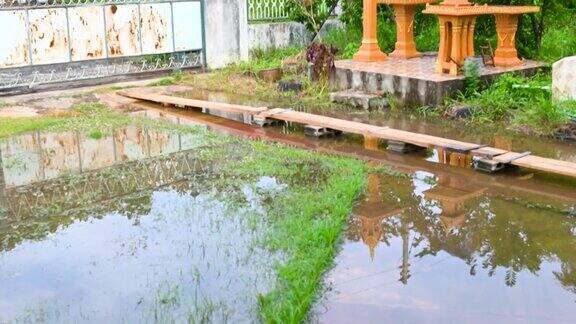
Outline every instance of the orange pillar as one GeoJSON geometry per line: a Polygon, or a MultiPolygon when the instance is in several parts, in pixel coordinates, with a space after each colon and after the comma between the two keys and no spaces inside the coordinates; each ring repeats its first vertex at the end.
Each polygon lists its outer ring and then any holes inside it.
{"type": "Polygon", "coordinates": [[[440,44],[436,69],[436,73],[448,73],[452,75],[457,75],[460,67],[464,64],[465,58],[474,55],[474,42],[475,16],[465,16],[463,17],[457,16],[439,15],[440,31],[440,44]]]}
{"type": "MultiPolygon", "coordinates": [[[[452,46],[450,54],[451,53],[449,68],[449,74],[453,75],[457,75],[459,71],[459,68],[462,64],[461,60],[463,52],[463,35],[467,33],[463,28],[462,20],[459,18],[453,18],[452,21],[452,39],[451,44],[452,46]]],[[[464,44],[467,46],[467,43],[464,44]]]]}
{"type": "Polygon", "coordinates": [[[363,62],[384,61],[388,56],[382,52],[379,47],[377,41],[377,0],[363,0],[363,37],[361,46],[358,52],[353,57],[354,61],[363,62]]]}
{"type": "Polygon", "coordinates": [[[474,40],[475,25],[476,17],[470,17],[468,22],[468,41],[466,57],[472,57],[475,55],[474,40]]]}
{"type": "Polygon", "coordinates": [[[421,56],[421,53],[418,52],[414,41],[413,30],[416,8],[415,6],[396,4],[391,5],[393,6],[397,28],[397,41],[395,45],[395,50],[390,55],[390,56],[407,59],[421,56]]]}
{"type": "Polygon", "coordinates": [[[436,66],[436,72],[442,74],[444,69],[444,64],[448,61],[449,57],[448,53],[450,46],[450,40],[448,36],[449,31],[447,30],[450,28],[449,24],[449,20],[442,16],[439,16],[439,21],[440,41],[438,54],[436,66]]]}
{"type": "Polygon", "coordinates": [[[517,29],[518,19],[519,16],[514,14],[495,14],[498,43],[497,49],[495,50],[494,63],[495,65],[504,67],[522,65],[522,60],[518,59],[515,43],[515,37],[517,29]]]}

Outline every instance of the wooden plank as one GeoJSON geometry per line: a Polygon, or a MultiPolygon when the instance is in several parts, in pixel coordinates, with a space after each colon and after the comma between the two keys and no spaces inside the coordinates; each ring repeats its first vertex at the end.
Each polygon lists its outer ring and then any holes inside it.
{"type": "Polygon", "coordinates": [[[576,163],[545,158],[531,155],[512,161],[511,164],[522,167],[541,171],[559,174],[572,177],[576,177],[576,163]]]}
{"type": "Polygon", "coordinates": [[[428,135],[399,130],[357,122],[307,113],[288,110],[282,110],[275,113],[266,112],[261,114],[268,118],[272,118],[287,121],[321,126],[343,131],[349,133],[358,134],[375,137],[407,143],[422,147],[443,147],[463,151],[478,149],[478,144],[470,143],[428,135]]]}
{"type": "Polygon", "coordinates": [[[478,147],[481,145],[474,143],[470,143],[439,137],[400,130],[330,117],[301,112],[280,108],[270,109],[263,107],[255,107],[184,98],[157,94],[147,94],[140,91],[125,91],[118,93],[131,98],[160,103],[164,103],[186,107],[196,107],[238,113],[247,113],[259,118],[268,118],[308,125],[315,125],[345,132],[407,143],[422,147],[451,149],[459,151],[468,152],[472,155],[491,159],[496,162],[507,163],[526,168],[568,176],[576,178],[576,163],[545,158],[530,155],[525,157],[520,153],[512,152],[492,147],[478,147]]]}
{"type": "Polygon", "coordinates": [[[207,108],[208,109],[222,111],[226,112],[243,113],[254,115],[269,110],[265,107],[256,107],[224,103],[202,100],[193,99],[170,96],[159,94],[148,94],[141,91],[122,91],[118,94],[131,98],[148,101],[164,104],[168,104],[185,107],[207,108]]]}
{"type": "Polygon", "coordinates": [[[493,160],[504,164],[511,164],[513,161],[531,154],[530,152],[521,153],[511,152],[507,152],[507,153],[499,155],[493,158],[493,160]]]}
{"type": "Polygon", "coordinates": [[[375,131],[386,129],[386,127],[377,126],[335,118],[290,110],[284,109],[277,109],[279,110],[272,109],[276,112],[268,111],[258,115],[267,118],[271,118],[291,122],[301,123],[307,125],[307,124],[325,127],[343,131],[348,133],[364,135],[373,135],[375,131]]]}
{"type": "Polygon", "coordinates": [[[477,149],[471,151],[471,153],[475,156],[483,157],[491,159],[496,156],[504,154],[509,152],[509,151],[492,147],[485,147],[477,149]]]}

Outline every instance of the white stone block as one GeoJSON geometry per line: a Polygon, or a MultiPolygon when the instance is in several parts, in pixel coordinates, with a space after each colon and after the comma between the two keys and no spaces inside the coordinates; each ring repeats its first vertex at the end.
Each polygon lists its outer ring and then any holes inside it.
{"type": "Polygon", "coordinates": [[[567,57],[553,64],[553,73],[552,89],[554,98],[564,100],[576,100],[576,55],[571,57],[567,57]]]}

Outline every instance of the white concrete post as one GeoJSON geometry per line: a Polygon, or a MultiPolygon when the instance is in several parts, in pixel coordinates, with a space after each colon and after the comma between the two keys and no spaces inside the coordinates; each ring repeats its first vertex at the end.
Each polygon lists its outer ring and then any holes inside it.
{"type": "Polygon", "coordinates": [[[220,68],[230,63],[248,59],[249,52],[248,45],[248,33],[247,0],[205,0],[205,11],[204,15],[205,19],[206,47],[207,64],[209,68],[220,68]]]}

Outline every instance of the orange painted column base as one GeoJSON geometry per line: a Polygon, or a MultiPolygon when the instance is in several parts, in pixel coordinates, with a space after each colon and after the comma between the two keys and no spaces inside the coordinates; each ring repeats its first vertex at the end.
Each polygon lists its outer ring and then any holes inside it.
{"type": "Polygon", "coordinates": [[[359,50],[353,57],[353,61],[362,62],[370,62],[383,61],[387,59],[387,55],[381,51],[377,43],[378,42],[374,42],[366,43],[363,41],[361,46],[359,50]]]}
{"type": "Polygon", "coordinates": [[[388,56],[380,50],[377,41],[377,0],[363,0],[363,35],[362,44],[358,52],[353,57],[353,61],[364,62],[384,61],[388,56]]]}
{"type": "Polygon", "coordinates": [[[389,55],[393,57],[407,59],[421,56],[421,53],[417,51],[414,40],[413,31],[414,20],[416,11],[416,7],[411,5],[406,5],[396,4],[392,6],[394,10],[397,29],[397,41],[395,45],[395,50],[389,55]]]}
{"type": "Polygon", "coordinates": [[[494,57],[494,65],[502,67],[506,67],[522,65],[523,64],[522,60],[518,58],[515,42],[515,37],[517,29],[518,19],[519,16],[514,14],[495,14],[498,43],[497,49],[495,50],[494,57]]]}

